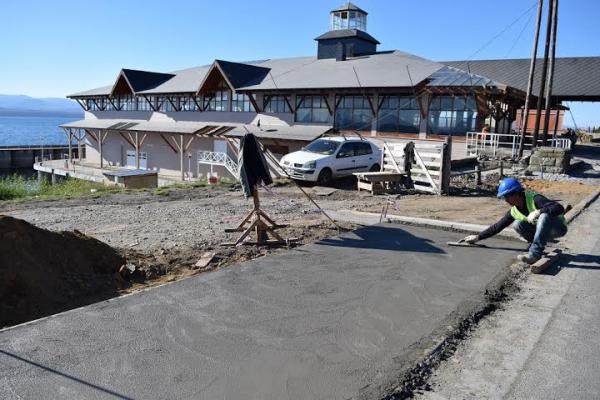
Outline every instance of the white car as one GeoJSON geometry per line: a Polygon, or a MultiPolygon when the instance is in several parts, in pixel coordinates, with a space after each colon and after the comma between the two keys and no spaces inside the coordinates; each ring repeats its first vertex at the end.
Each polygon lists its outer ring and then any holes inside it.
{"type": "Polygon", "coordinates": [[[327,137],[317,139],[306,146],[302,150],[290,153],[281,158],[280,163],[290,176],[294,179],[325,184],[329,183],[332,179],[350,175],[355,172],[380,171],[381,151],[375,144],[361,138],[360,137],[327,137]]]}

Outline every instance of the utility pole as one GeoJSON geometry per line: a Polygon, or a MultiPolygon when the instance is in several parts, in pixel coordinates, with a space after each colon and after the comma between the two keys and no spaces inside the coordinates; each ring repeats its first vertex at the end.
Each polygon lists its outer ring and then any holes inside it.
{"type": "Polygon", "coordinates": [[[552,32],[552,26],[551,22],[553,10],[553,1],[549,1],[545,46],[542,73],[540,81],[539,93],[537,101],[537,109],[536,118],[532,141],[532,149],[536,147],[539,134],[540,122],[541,122],[542,104],[544,98],[547,76],[549,53],[551,30],[552,32]]]}
{"type": "Polygon", "coordinates": [[[534,40],[530,65],[529,75],[526,96],[523,114],[521,116],[521,139],[519,145],[519,151],[518,155],[520,159],[523,155],[525,137],[529,118],[529,111],[536,63],[539,38],[543,5],[543,0],[538,0],[536,27],[534,36],[534,40]]]}
{"type": "MultiPolygon", "coordinates": [[[[552,25],[551,40],[551,45],[550,60],[546,92],[545,115],[542,144],[544,147],[546,144],[549,128],[549,124],[551,108],[551,99],[553,87],[553,81],[555,66],[556,43],[557,35],[558,11],[558,0],[553,0],[553,8],[551,24],[552,25]]],[[[557,134],[555,129],[553,137],[557,134]]],[[[558,120],[558,113],[556,117],[558,120]]]]}

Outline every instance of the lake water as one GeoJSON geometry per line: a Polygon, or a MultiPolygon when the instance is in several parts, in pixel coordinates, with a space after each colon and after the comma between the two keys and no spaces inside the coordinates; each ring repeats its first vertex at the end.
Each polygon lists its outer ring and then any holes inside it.
{"type": "Polygon", "coordinates": [[[71,116],[0,116],[0,146],[37,145],[55,145],[68,144],[67,139],[63,129],[58,125],[81,119],[83,117],[71,116]]]}

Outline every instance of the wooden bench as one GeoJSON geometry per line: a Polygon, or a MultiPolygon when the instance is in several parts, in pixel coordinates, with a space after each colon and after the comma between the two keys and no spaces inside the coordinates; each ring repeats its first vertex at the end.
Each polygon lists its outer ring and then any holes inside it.
{"type": "Polygon", "coordinates": [[[381,171],[383,172],[369,172],[353,173],[353,175],[357,177],[357,185],[358,191],[365,190],[369,191],[374,195],[384,193],[387,191],[396,190],[400,184],[407,175],[404,173],[381,171]]]}

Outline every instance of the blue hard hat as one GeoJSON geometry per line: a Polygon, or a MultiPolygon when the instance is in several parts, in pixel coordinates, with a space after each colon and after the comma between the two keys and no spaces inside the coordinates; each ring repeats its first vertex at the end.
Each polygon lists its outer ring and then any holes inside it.
{"type": "Polygon", "coordinates": [[[511,178],[504,178],[500,183],[498,189],[497,198],[501,198],[513,193],[521,192],[524,190],[522,186],[517,179],[511,178]]]}

